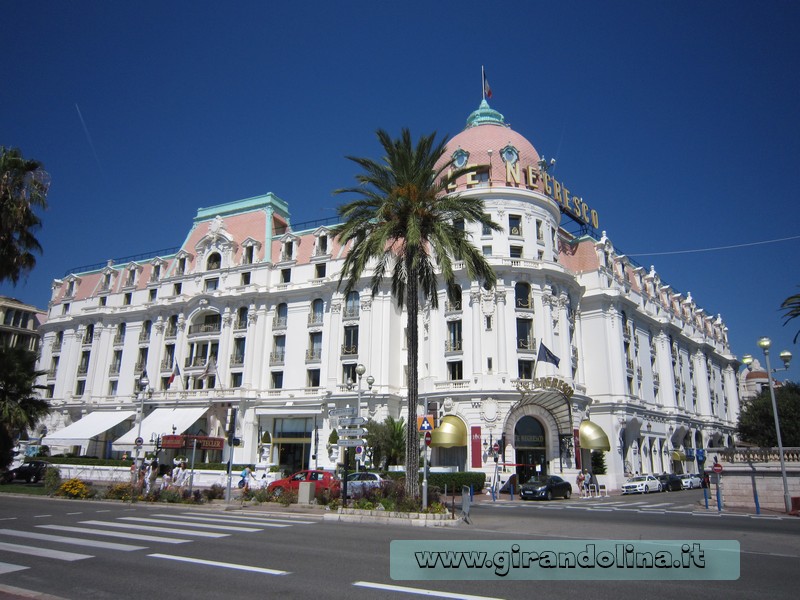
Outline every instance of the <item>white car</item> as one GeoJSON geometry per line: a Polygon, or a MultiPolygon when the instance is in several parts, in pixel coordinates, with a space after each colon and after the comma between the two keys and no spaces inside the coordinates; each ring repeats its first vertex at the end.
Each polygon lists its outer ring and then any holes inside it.
{"type": "Polygon", "coordinates": [[[384,481],[378,474],[363,471],[350,474],[347,479],[347,494],[348,498],[356,497],[356,498],[364,496],[371,489],[380,488],[384,481]]]}
{"type": "Polygon", "coordinates": [[[661,492],[662,486],[658,479],[651,475],[645,475],[643,476],[637,476],[630,479],[622,486],[622,494],[638,493],[661,492]]]}
{"type": "Polygon", "coordinates": [[[691,489],[698,488],[702,487],[702,481],[698,474],[686,474],[681,476],[682,485],[684,489],[691,489]]]}

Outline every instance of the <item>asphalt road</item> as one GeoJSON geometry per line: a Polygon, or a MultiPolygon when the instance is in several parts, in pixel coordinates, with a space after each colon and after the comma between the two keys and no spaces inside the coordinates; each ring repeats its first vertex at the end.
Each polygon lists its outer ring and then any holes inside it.
{"type": "Polygon", "coordinates": [[[452,528],[424,528],[323,522],[318,514],[305,515],[255,509],[226,512],[202,507],[69,501],[41,498],[0,496],[0,598],[10,597],[8,589],[17,588],[74,600],[163,598],[200,600],[234,595],[238,598],[390,599],[407,597],[414,592],[435,592],[429,597],[522,599],[536,596],[590,598],[654,597],[749,599],[768,595],[771,599],[796,598],[800,575],[800,519],[707,513],[696,510],[697,491],[583,501],[475,503],[471,512],[471,524],[452,528]],[[394,540],[444,540],[737,539],[741,544],[741,578],[737,581],[672,581],[650,582],[606,581],[394,581],[389,575],[389,544],[394,540]]]}

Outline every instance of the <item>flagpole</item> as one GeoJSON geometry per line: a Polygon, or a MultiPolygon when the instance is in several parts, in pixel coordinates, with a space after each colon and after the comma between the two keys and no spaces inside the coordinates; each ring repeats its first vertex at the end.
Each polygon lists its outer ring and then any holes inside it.
{"type": "Polygon", "coordinates": [[[485,74],[484,67],[483,64],[481,68],[482,76],[481,86],[482,94],[482,100],[485,100],[485,74]]]}

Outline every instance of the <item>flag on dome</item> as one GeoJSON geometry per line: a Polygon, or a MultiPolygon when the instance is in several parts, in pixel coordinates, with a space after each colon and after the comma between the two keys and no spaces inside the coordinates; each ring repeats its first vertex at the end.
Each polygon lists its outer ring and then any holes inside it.
{"type": "Polygon", "coordinates": [[[540,343],[537,358],[538,361],[543,362],[548,362],[553,364],[557,367],[559,366],[560,360],[557,356],[552,353],[543,343],[540,343]]]}
{"type": "Polygon", "coordinates": [[[485,73],[485,71],[482,66],[483,91],[484,97],[487,98],[492,98],[492,91],[485,73]]]}

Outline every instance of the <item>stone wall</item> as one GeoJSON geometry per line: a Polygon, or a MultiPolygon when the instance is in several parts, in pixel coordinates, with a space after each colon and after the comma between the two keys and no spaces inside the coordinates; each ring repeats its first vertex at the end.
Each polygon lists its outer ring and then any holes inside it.
{"type": "MultiPolygon", "coordinates": [[[[777,449],[739,449],[719,453],[719,461],[723,468],[721,479],[722,485],[723,508],[740,508],[755,512],[756,508],[756,493],[760,509],[785,513],[784,489],[777,449]]],[[[800,497],[800,448],[787,448],[784,453],[789,494],[790,497],[800,497]]],[[[711,489],[713,502],[715,499],[716,486],[712,484],[711,489]]]]}

